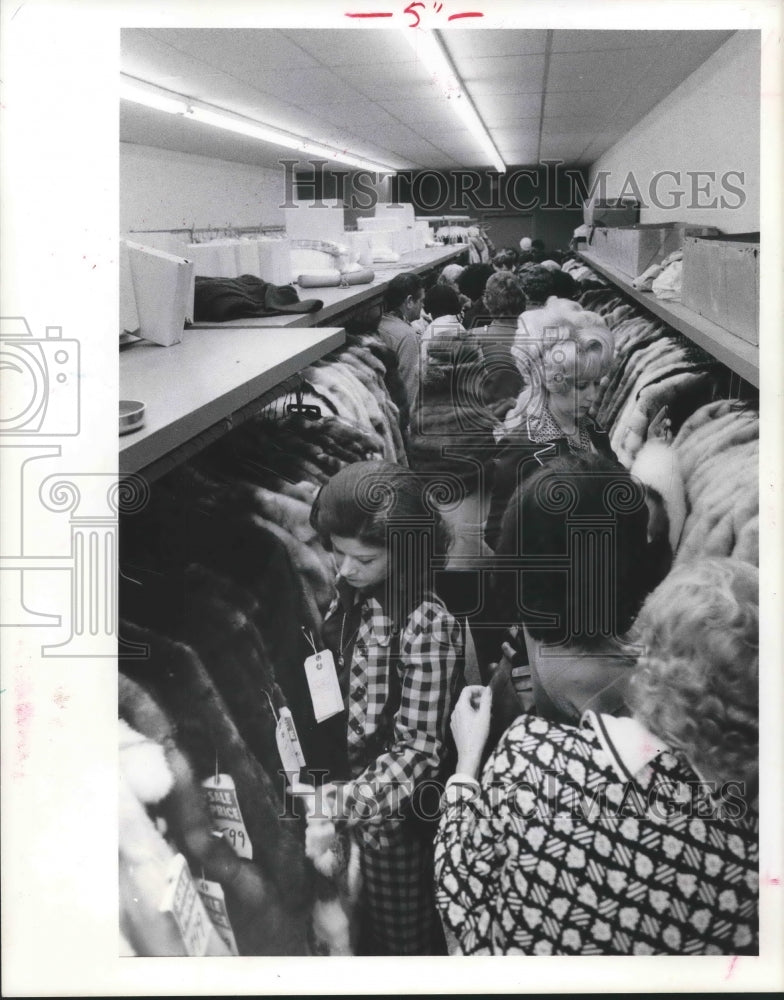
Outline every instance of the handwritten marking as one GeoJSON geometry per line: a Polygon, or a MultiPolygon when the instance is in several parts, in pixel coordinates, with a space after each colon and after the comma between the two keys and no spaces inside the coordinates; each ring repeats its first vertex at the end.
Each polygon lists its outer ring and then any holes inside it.
{"type": "Polygon", "coordinates": [[[727,973],[724,978],[726,980],[730,979],[733,973],[734,967],[738,960],[738,955],[732,957],[727,973]]]}
{"type": "Polygon", "coordinates": [[[387,17],[391,17],[394,15],[390,12],[385,12],[383,13],[346,13],[345,16],[353,18],[366,18],[387,17]]]}
{"type": "Polygon", "coordinates": [[[479,12],[467,12],[463,13],[460,13],[449,15],[448,20],[449,21],[462,18],[473,17],[484,17],[483,13],[479,12]]]}

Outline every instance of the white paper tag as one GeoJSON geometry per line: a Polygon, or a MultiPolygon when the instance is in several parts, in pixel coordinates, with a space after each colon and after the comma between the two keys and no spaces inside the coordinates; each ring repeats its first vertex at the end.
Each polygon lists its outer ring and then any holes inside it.
{"type": "Polygon", "coordinates": [[[161,912],[171,912],[180,931],[188,956],[202,957],[206,954],[211,926],[210,920],[192,879],[184,855],[178,854],[172,860],[169,872],[169,884],[160,905],[161,912]]]}
{"type": "Polygon", "coordinates": [[[318,724],[344,710],[343,700],[332,654],[330,650],[323,650],[305,659],[305,669],[316,720],[318,724]]]}
{"type": "Polygon", "coordinates": [[[215,828],[223,833],[237,855],[249,859],[253,858],[251,841],[243,820],[233,780],[230,775],[218,774],[219,775],[203,780],[202,785],[206,792],[207,805],[215,828]]]}
{"type": "Polygon", "coordinates": [[[238,956],[239,953],[226,906],[224,893],[220,883],[204,879],[198,879],[197,886],[199,894],[214,928],[226,945],[231,955],[238,956]]]}
{"type": "Polygon", "coordinates": [[[289,774],[293,772],[298,778],[300,768],[305,766],[305,760],[290,710],[283,706],[279,711],[279,716],[276,728],[276,740],[283,769],[289,774]]]}

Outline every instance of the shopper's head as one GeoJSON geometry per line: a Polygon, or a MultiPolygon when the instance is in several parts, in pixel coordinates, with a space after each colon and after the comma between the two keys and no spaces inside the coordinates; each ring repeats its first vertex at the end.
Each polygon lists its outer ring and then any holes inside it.
{"type": "Polygon", "coordinates": [[[565,272],[561,269],[551,271],[553,290],[552,294],[561,299],[574,300],[579,291],[579,286],[569,273],[565,272]]]}
{"type": "Polygon", "coordinates": [[[403,319],[409,322],[419,317],[424,299],[424,291],[422,282],[419,276],[411,272],[404,272],[394,276],[388,283],[385,298],[387,307],[390,311],[398,313],[403,319]]]}
{"type": "Polygon", "coordinates": [[[448,315],[455,316],[459,313],[461,306],[458,292],[451,285],[435,283],[425,294],[424,303],[424,309],[433,320],[448,315]]]}
{"type": "Polygon", "coordinates": [[[498,251],[492,258],[492,265],[496,271],[511,271],[515,268],[518,258],[517,251],[511,248],[505,248],[498,251]]]}
{"type": "Polygon", "coordinates": [[[492,317],[517,317],[523,312],[526,306],[526,295],[517,276],[510,271],[498,271],[489,278],[485,287],[484,296],[484,302],[492,317]]]}
{"type": "Polygon", "coordinates": [[[572,415],[575,419],[586,414],[597,397],[602,377],[607,373],[612,362],[614,343],[611,331],[597,314],[583,310],[575,304],[564,300],[551,299],[543,310],[525,313],[518,318],[518,329],[512,351],[518,366],[530,389],[531,397],[530,411],[533,415],[539,407],[557,408],[563,416],[572,415]]]}
{"type": "Polygon", "coordinates": [[[518,277],[527,299],[529,308],[538,308],[544,306],[550,296],[556,294],[555,289],[554,272],[539,265],[529,264],[520,269],[518,277]]]}
{"type": "Polygon", "coordinates": [[[437,279],[437,283],[450,286],[458,291],[458,280],[464,269],[462,265],[452,263],[445,266],[442,270],[437,279]]]}
{"type": "Polygon", "coordinates": [[[311,521],[325,547],[335,554],[339,575],[350,585],[359,589],[366,589],[388,581],[397,598],[407,605],[413,603],[430,583],[432,554],[445,552],[449,543],[449,531],[434,503],[436,485],[433,479],[393,463],[378,461],[350,463],[333,476],[319,493],[311,511],[311,521]]]}
{"type": "MultiPolygon", "coordinates": [[[[497,555],[521,557],[521,605],[506,610],[521,620],[535,640],[588,650],[612,637],[620,637],[628,630],[645,595],[648,577],[645,571],[647,511],[642,486],[615,462],[603,456],[586,453],[554,458],[532,473],[523,468],[523,481],[506,508],[496,551],[497,555]]],[[[536,468],[536,458],[520,456],[536,468]]]]}
{"type": "Polygon", "coordinates": [[[458,278],[458,286],[461,293],[467,296],[474,302],[480,299],[485,289],[488,279],[495,273],[491,264],[468,264],[458,278]]]}
{"type": "Polygon", "coordinates": [[[644,603],[633,631],[643,650],[632,679],[630,701],[635,717],[670,747],[682,751],[699,773],[709,780],[744,782],[750,799],[756,795],[758,764],[759,597],[757,568],[738,560],[715,558],[676,566],[644,603]]]}

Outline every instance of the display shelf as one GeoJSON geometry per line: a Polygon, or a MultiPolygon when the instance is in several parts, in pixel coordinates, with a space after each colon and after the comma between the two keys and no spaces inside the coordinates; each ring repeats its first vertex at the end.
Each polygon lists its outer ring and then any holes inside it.
{"type": "Polygon", "coordinates": [[[142,400],[146,405],[146,422],[142,428],[119,438],[119,473],[141,473],[152,480],[260,409],[265,395],[306,367],[346,342],[343,328],[297,328],[274,331],[251,326],[227,328],[223,325],[185,331],[182,342],[166,348],[141,340],[120,353],[120,398],[142,400]]]}
{"type": "MultiPolygon", "coordinates": [[[[244,327],[251,326],[264,328],[299,327],[308,327],[339,320],[349,312],[361,306],[368,306],[375,300],[381,300],[391,279],[398,273],[407,272],[421,273],[453,260],[467,249],[464,245],[446,247],[442,246],[403,254],[398,262],[370,265],[376,276],[371,283],[362,285],[303,288],[296,286],[300,300],[317,299],[323,301],[323,309],[309,314],[291,314],[226,321],[220,327],[244,327]]],[[[191,324],[190,329],[214,328],[215,322],[200,322],[191,324]]]]}
{"type": "Polygon", "coordinates": [[[589,266],[616,286],[626,295],[691,340],[752,385],[759,388],[759,348],[745,341],[679,303],[658,299],[650,292],[642,292],[634,288],[629,277],[603,262],[599,261],[590,253],[582,251],[578,255],[589,266]]]}

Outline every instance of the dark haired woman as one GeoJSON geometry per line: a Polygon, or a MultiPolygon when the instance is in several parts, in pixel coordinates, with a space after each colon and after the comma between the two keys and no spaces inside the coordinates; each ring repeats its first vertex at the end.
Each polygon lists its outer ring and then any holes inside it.
{"type": "Polygon", "coordinates": [[[758,573],[755,567],[728,558],[677,565],[643,605],[634,629],[642,650],[630,687],[631,717],[617,718],[598,711],[587,712],[579,727],[523,715],[510,727],[479,774],[490,718],[490,691],[466,687],[452,718],[460,772],[447,782],[445,809],[436,843],[437,899],[444,922],[462,954],[587,955],[758,955],[758,690],[759,678],[758,573]]]}
{"type": "Polygon", "coordinates": [[[428,955],[437,950],[440,931],[434,907],[432,883],[432,831],[425,837],[410,816],[412,790],[419,782],[439,777],[451,698],[462,655],[461,629],[431,588],[431,560],[434,552],[447,548],[447,527],[429,501],[428,481],[410,470],[386,462],[361,462],[346,466],[325,485],[314,504],[312,521],[325,545],[334,553],[338,570],[337,593],[324,621],[323,638],[335,661],[345,710],[325,723],[339,733],[343,758],[335,757],[329,780],[347,781],[333,801],[334,819],[346,821],[359,843],[363,886],[362,953],[379,955],[428,955]]]}
{"type": "Polygon", "coordinates": [[[494,588],[500,620],[521,624],[531,672],[533,696],[537,713],[548,720],[576,724],[588,708],[612,715],[627,714],[626,691],[635,660],[634,649],[623,639],[648,592],[655,586],[647,550],[648,511],[643,487],[616,463],[606,457],[587,453],[554,458],[529,477],[514,495],[504,515],[497,552],[500,566],[510,566],[497,572],[494,588]]]}

